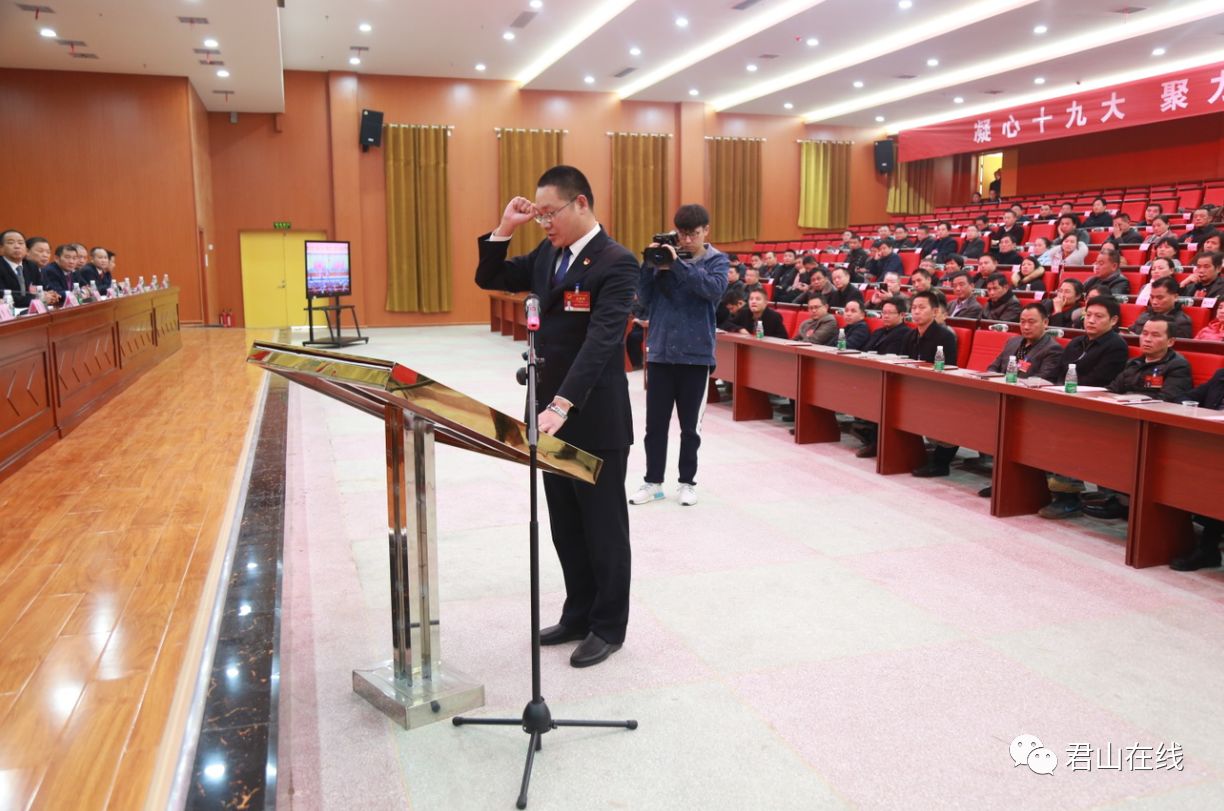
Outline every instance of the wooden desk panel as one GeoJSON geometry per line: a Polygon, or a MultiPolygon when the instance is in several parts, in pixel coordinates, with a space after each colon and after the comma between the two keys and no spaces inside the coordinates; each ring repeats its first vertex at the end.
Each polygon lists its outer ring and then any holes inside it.
{"type": "Polygon", "coordinates": [[[90,405],[116,383],[119,367],[112,313],[100,308],[83,307],[63,312],[63,317],[54,321],[49,334],[54,365],[55,403],[61,431],[69,430],[81,421],[90,410],[90,405]]]}
{"type": "Polygon", "coordinates": [[[736,340],[735,379],[732,400],[732,416],[735,421],[762,419],[769,419],[772,415],[772,408],[768,398],[768,394],[795,399],[797,391],[798,367],[798,355],[784,344],[776,344],[752,338],[736,340]]]}
{"type": "Polygon", "coordinates": [[[728,340],[723,340],[721,336],[716,337],[715,353],[716,365],[713,377],[731,383],[735,383],[735,364],[736,344],[728,340]]]}
{"type": "Polygon", "coordinates": [[[804,351],[797,354],[800,360],[799,379],[799,391],[796,404],[795,442],[802,443],[840,441],[840,430],[835,417],[837,412],[847,413],[864,420],[879,422],[885,370],[876,366],[854,361],[831,353],[804,351]]]}
{"type": "Polygon", "coordinates": [[[0,393],[3,397],[0,407],[0,479],[4,476],[7,469],[18,465],[58,439],[52,392],[47,330],[48,318],[45,323],[30,329],[23,329],[20,320],[0,325],[0,393]]]}
{"type": "Polygon", "coordinates": [[[966,447],[993,455],[997,452],[1001,393],[993,388],[978,388],[965,379],[937,373],[918,373],[914,370],[899,369],[890,378],[889,396],[892,407],[889,417],[890,428],[929,437],[947,443],[966,447]]]}

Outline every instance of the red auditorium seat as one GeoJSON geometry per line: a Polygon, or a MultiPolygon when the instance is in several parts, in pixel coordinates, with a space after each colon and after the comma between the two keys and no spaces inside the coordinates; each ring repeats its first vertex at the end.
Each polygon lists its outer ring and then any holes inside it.
{"type": "Polygon", "coordinates": [[[1133,200],[1128,200],[1123,203],[1120,209],[1120,213],[1124,213],[1128,215],[1134,223],[1143,218],[1147,203],[1146,199],[1141,198],[1137,198],[1133,200]]]}
{"type": "Polygon", "coordinates": [[[957,338],[958,356],[955,364],[963,369],[970,359],[973,340],[973,330],[967,327],[953,326],[951,327],[957,338]]]}
{"type": "Polygon", "coordinates": [[[1196,335],[1198,332],[1209,324],[1214,317],[1215,307],[1192,306],[1183,308],[1191,321],[1192,327],[1192,334],[1196,335]]]}
{"type": "Polygon", "coordinates": [[[1141,265],[1145,259],[1145,251],[1139,248],[1123,248],[1120,253],[1124,264],[1131,265],[1141,265]]]}
{"type": "Polygon", "coordinates": [[[1177,208],[1184,209],[1192,210],[1198,207],[1204,201],[1204,189],[1199,186],[1189,187],[1179,187],[1177,193],[1177,208]]]}
{"type": "Polygon", "coordinates": [[[771,280],[766,280],[761,283],[765,291],[767,300],[772,301],[773,299],[773,294],[774,282],[771,280]]]}
{"type": "Polygon", "coordinates": [[[1040,237],[1048,239],[1052,239],[1056,231],[1056,223],[1044,222],[1031,223],[1028,238],[1030,242],[1040,237]]]}
{"type": "Polygon", "coordinates": [[[918,252],[915,250],[902,250],[897,253],[901,261],[905,275],[908,276],[918,267],[920,259],[918,252]]]}
{"type": "Polygon", "coordinates": [[[1224,367],[1224,355],[1195,352],[1184,352],[1183,354],[1191,365],[1193,383],[1197,386],[1204,383],[1218,370],[1224,367]]]}
{"type": "Polygon", "coordinates": [[[1219,186],[1209,186],[1204,192],[1201,205],[1215,205],[1217,206],[1224,205],[1224,185],[1219,186]]]}
{"type": "Polygon", "coordinates": [[[781,315],[786,332],[788,336],[795,337],[798,326],[803,320],[800,316],[805,313],[797,309],[785,308],[787,309],[778,309],[779,314],[781,315]]]}
{"type": "Polygon", "coordinates": [[[1120,304],[1121,313],[1120,322],[1120,326],[1125,329],[1129,329],[1143,312],[1147,308],[1143,305],[1133,304],[1120,304]]]}
{"type": "Polygon", "coordinates": [[[1014,333],[1003,331],[997,331],[986,329],[973,330],[969,356],[966,362],[966,368],[976,371],[985,371],[990,364],[1002,350],[1007,341],[1014,337],[1014,333]]]}

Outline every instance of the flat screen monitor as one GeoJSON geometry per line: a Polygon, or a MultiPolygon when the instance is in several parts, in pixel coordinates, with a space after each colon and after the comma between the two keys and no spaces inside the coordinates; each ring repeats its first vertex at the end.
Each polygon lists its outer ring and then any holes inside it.
{"type": "Polygon", "coordinates": [[[335,241],[305,241],[306,284],[308,297],[326,298],[351,295],[351,278],[350,243],[335,241]]]}

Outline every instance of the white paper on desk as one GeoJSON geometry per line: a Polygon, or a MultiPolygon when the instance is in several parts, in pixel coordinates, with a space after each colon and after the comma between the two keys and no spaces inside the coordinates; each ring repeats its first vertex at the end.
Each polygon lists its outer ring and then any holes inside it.
{"type": "Polygon", "coordinates": [[[859,354],[863,354],[860,350],[854,349],[838,349],[834,351],[840,355],[859,354]]]}
{"type": "Polygon", "coordinates": [[[989,371],[982,371],[966,370],[965,374],[985,379],[1005,377],[1004,373],[989,371]]]}
{"type": "Polygon", "coordinates": [[[1157,399],[1143,394],[1133,393],[1135,394],[1113,394],[1106,398],[1118,403],[1127,404],[1135,404],[1159,402],[1157,399]]]}
{"type": "MultiPolygon", "coordinates": [[[[1077,393],[1098,393],[1107,391],[1106,387],[1091,386],[1079,385],[1077,388],[1077,393]]],[[[1058,391],[1063,391],[1063,389],[1059,387],[1058,391]]]]}

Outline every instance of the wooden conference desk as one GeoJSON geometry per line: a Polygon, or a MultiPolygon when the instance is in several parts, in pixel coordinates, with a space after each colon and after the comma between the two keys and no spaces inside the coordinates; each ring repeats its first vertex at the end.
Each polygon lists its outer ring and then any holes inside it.
{"type": "Polygon", "coordinates": [[[1061,473],[1131,494],[1125,562],[1136,568],[1163,564],[1192,545],[1191,512],[1224,520],[1224,499],[1219,498],[1218,461],[1224,457],[1224,421],[1176,404],[1127,405],[1106,401],[1088,394],[1068,395],[1059,389],[1034,389],[919,367],[891,364],[868,355],[841,355],[829,350],[781,340],[720,333],[717,337],[715,376],[733,383],[732,414],[735,421],[770,418],[769,394],[795,399],[795,441],[801,443],[840,441],[835,412],[844,413],[879,423],[877,473],[907,473],[924,459],[923,436],[993,455],[991,514],[1001,517],[1033,513],[1049,501],[1044,471],[1061,473]]]}
{"type": "Polygon", "coordinates": [[[0,323],[0,481],[13,473],[18,467],[67,434],[96,409],[136,379],[145,370],[181,348],[178,287],[94,303],[0,323]]]}

